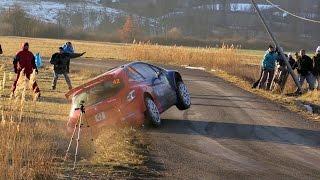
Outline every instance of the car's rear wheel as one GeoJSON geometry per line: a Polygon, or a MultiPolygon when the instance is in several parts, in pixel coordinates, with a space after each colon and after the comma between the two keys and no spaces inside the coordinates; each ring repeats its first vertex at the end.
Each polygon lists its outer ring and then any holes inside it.
{"type": "Polygon", "coordinates": [[[177,83],[177,103],[176,105],[179,110],[185,110],[190,108],[191,104],[191,99],[190,94],[186,85],[181,81],[177,83]]]}
{"type": "Polygon", "coordinates": [[[150,124],[155,127],[159,127],[161,124],[161,120],[159,111],[156,105],[153,100],[149,97],[147,97],[145,98],[146,112],[146,119],[148,124],[150,124]]]}

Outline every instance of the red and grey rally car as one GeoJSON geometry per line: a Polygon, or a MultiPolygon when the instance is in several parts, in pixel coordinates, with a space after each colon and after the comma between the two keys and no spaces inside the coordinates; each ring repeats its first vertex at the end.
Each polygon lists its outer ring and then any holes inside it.
{"type": "Polygon", "coordinates": [[[122,123],[127,123],[141,125],[146,122],[156,127],[161,126],[161,121],[160,114],[174,105],[180,110],[185,110],[189,108],[191,104],[190,94],[186,86],[183,81],[180,73],[173,70],[168,70],[149,64],[142,62],[133,62],[110,70],[107,72],[80,86],[73,89],[66,94],[67,99],[72,99],[72,105],[69,120],[67,125],[69,130],[73,129],[77,123],[81,112],[80,107],[82,104],[85,108],[85,113],[83,117],[90,127],[99,127],[107,125],[114,125],[122,123]]]}

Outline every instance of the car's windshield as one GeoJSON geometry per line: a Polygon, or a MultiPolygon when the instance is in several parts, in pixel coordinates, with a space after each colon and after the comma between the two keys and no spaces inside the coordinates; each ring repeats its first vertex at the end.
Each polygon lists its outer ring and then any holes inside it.
{"type": "Polygon", "coordinates": [[[122,80],[118,79],[113,79],[115,80],[105,81],[75,96],[73,100],[73,104],[77,107],[79,107],[82,102],[85,106],[89,106],[100,102],[111,97],[116,95],[124,86],[122,80]]]}

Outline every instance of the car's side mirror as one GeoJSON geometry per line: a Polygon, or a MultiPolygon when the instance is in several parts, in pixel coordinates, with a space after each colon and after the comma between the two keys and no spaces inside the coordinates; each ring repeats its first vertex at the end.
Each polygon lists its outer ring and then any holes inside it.
{"type": "Polygon", "coordinates": [[[159,80],[160,76],[164,73],[162,71],[158,71],[157,73],[156,71],[156,75],[159,80]]]}
{"type": "Polygon", "coordinates": [[[164,74],[160,71],[156,72],[155,71],[155,75],[153,79],[152,78],[152,83],[153,85],[156,81],[161,79],[161,75],[164,74]]]}

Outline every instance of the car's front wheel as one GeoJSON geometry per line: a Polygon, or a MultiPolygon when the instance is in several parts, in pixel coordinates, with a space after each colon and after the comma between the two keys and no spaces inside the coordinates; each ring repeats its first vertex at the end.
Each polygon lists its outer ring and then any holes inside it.
{"type": "Polygon", "coordinates": [[[155,127],[159,127],[161,124],[161,120],[159,111],[155,103],[154,102],[150,97],[146,97],[145,99],[146,111],[146,119],[148,122],[148,124],[150,124],[155,127]]]}
{"type": "Polygon", "coordinates": [[[179,110],[185,110],[190,108],[191,104],[191,99],[190,94],[186,85],[182,82],[178,82],[177,85],[177,103],[176,105],[179,110]]]}

